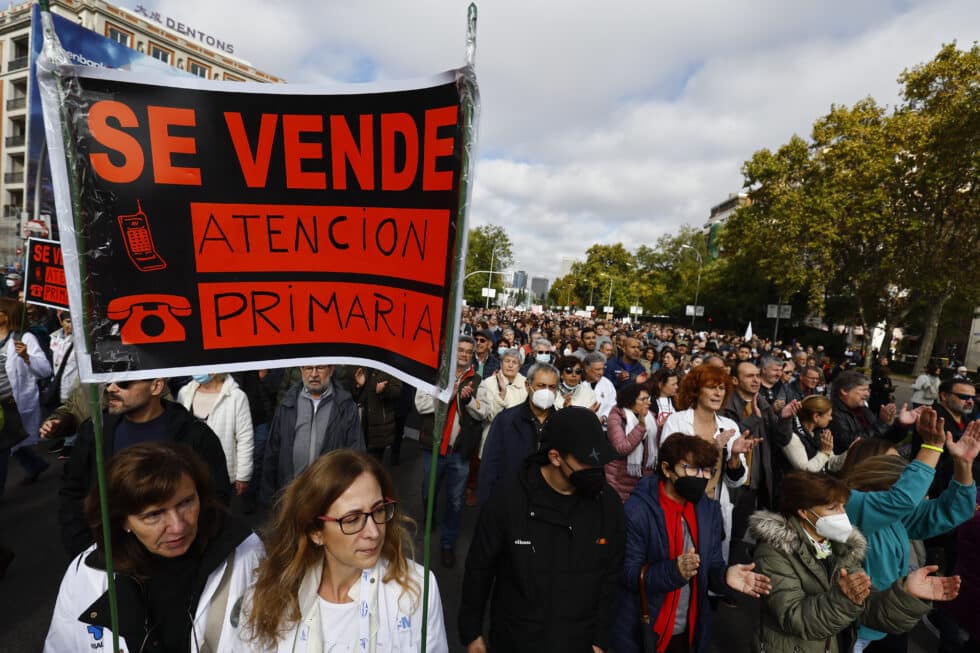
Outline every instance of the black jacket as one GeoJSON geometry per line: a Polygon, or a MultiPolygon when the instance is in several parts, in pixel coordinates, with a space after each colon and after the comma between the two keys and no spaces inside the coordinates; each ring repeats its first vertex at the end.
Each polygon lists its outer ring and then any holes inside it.
{"type": "MultiPolygon", "coordinates": [[[[478,496],[481,505],[489,499],[497,483],[506,480],[520,470],[523,462],[528,455],[538,451],[542,431],[545,422],[538,422],[527,400],[520,405],[505,409],[498,414],[491,423],[484,446],[478,478],[478,496]]],[[[556,412],[553,407],[549,412],[548,418],[556,412]]]]}
{"type": "MultiPolygon", "coordinates": [[[[64,547],[71,558],[77,555],[94,542],[84,515],[83,502],[92,487],[96,485],[96,457],[93,424],[90,419],[82,423],[72,454],[65,466],[59,496],[59,519],[64,547]]],[[[170,440],[186,444],[200,454],[209,467],[215,494],[219,501],[227,507],[231,497],[231,486],[227,470],[226,458],[219,439],[205,423],[196,419],[178,403],[163,400],[166,437],[170,440]]],[[[103,412],[103,446],[106,459],[114,453],[116,428],[123,418],[103,412]]]]}
{"type": "Polygon", "coordinates": [[[876,437],[898,442],[905,436],[907,429],[900,426],[897,420],[890,426],[881,421],[868,407],[861,407],[860,411],[867,425],[863,424],[842,401],[839,397],[833,397],[833,411],[830,429],[834,438],[834,454],[838,455],[844,453],[857,437],[876,437]]]}
{"type": "Polygon", "coordinates": [[[483,612],[492,587],[489,650],[510,653],[591,653],[593,644],[608,651],[623,566],[625,543],[625,515],[619,496],[607,485],[596,499],[560,495],[545,482],[535,456],[526,460],[521,473],[505,482],[482,509],[466,561],[458,626],[464,646],[482,634],[483,612]]]}
{"type": "Polygon", "coordinates": [[[743,415],[747,402],[734,390],[728,398],[722,410],[722,414],[737,423],[741,431],[749,430],[752,438],[762,438],[763,441],[752,457],[750,483],[758,490],[764,490],[764,494],[759,496],[762,507],[775,507],[775,497],[780,488],[783,476],[790,470],[789,464],[782,452],[782,448],[789,443],[792,433],[792,420],[782,420],[760,393],[758,400],[760,415],[756,415],[754,411],[748,416],[743,415]]]}
{"type": "MultiPolygon", "coordinates": [[[[301,470],[294,470],[293,449],[295,438],[295,428],[298,412],[297,404],[303,384],[299,382],[294,384],[284,396],[271,423],[269,438],[265,450],[261,473],[260,502],[264,505],[271,505],[276,494],[291,481],[301,470]]],[[[333,406],[320,454],[343,448],[365,451],[365,444],[357,407],[350,394],[331,379],[333,385],[330,400],[333,406]]]]}
{"type": "MultiPolygon", "coordinates": [[[[131,574],[117,573],[116,578],[118,612],[120,636],[128,642],[146,642],[140,650],[149,653],[163,650],[160,635],[152,622],[147,604],[142,582],[131,574]]],[[[200,561],[191,584],[191,595],[187,597],[187,606],[197,606],[208,578],[252,532],[247,525],[224,514],[222,524],[215,536],[198,556],[200,561]]],[[[93,603],[81,614],[80,622],[107,629],[111,628],[109,596],[107,591],[93,603]]],[[[85,557],[84,564],[95,569],[105,571],[104,555],[97,549],[85,557]]],[[[181,634],[190,649],[191,620],[188,616],[188,628],[181,634]]]]}

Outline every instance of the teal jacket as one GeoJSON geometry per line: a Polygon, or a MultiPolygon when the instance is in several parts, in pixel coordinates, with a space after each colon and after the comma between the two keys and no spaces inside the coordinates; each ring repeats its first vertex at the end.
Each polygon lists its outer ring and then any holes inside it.
{"type": "MultiPolygon", "coordinates": [[[[853,491],[846,505],[846,511],[852,524],[865,535],[868,545],[865,567],[875,587],[889,587],[909,572],[910,539],[926,539],[946,533],[972,517],[976,503],[976,484],[967,486],[953,480],[940,496],[931,501],[925,498],[936,472],[933,468],[919,461],[912,461],[890,490],[870,492],[853,491]]],[[[862,626],[857,634],[861,639],[875,640],[883,638],[885,633],[862,626]]]]}

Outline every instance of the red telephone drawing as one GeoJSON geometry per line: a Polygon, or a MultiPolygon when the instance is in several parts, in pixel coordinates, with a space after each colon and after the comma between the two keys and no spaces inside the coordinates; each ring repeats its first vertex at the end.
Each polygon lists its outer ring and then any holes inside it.
{"type": "Polygon", "coordinates": [[[186,339],[186,333],[182,324],[177,320],[176,316],[185,317],[191,315],[191,304],[185,297],[165,294],[139,294],[116,298],[110,301],[107,308],[107,318],[114,321],[124,321],[120,331],[122,344],[148,344],[166,342],[179,342],[186,339]]]}
{"type": "Polygon", "coordinates": [[[134,214],[116,216],[122,233],[127,253],[132,262],[140,271],[144,272],[165,269],[168,265],[156,251],[147,216],[142,210],[140,201],[138,199],[137,204],[138,211],[134,214]]]}

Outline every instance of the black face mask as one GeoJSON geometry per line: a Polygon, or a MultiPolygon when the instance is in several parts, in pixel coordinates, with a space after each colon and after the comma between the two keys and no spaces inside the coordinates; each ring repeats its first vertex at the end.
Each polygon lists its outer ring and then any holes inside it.
{"type": "Polygon", "coordinates": [[[568,478],[569,482],[575,487],[576,493],[586,498],[595,498],[601,493],[605,479],[603,467],[595,467],[574,471],[568,478]]]}
{"type": "Polygon", "coordinates": [[[687,501],[696,504],[704,496],[709,479],[701,477],[679,477],[674,483],[674,487],[677,493],[687,501]]]}

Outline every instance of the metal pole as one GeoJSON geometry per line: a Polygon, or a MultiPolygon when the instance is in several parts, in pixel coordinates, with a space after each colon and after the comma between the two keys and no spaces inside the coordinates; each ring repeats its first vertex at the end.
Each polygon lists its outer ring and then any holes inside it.
{"type": "Polygon", "coordinates": [[[696,285],[696,289],[694,306],[694,310],[692,316],[692,321],[691,325],[693,329],[693,327],[697,312],[699,295],[699,291],[701,276],[702,268],[701,261],[701,257],[698,252],[699,267],[696,285]]]}
{"type": "MultiPolygon", "coordinates": [[[[488,275],[488,281],[487,288],[489,289],[492,285],[492,280],[494,260],[495,248],[491,251],[491,256],[490,269],[488,275]]],[[[490,298],[489,293],[486,298],[486,303],[485,308],[489,308],[490,298]]]]}

